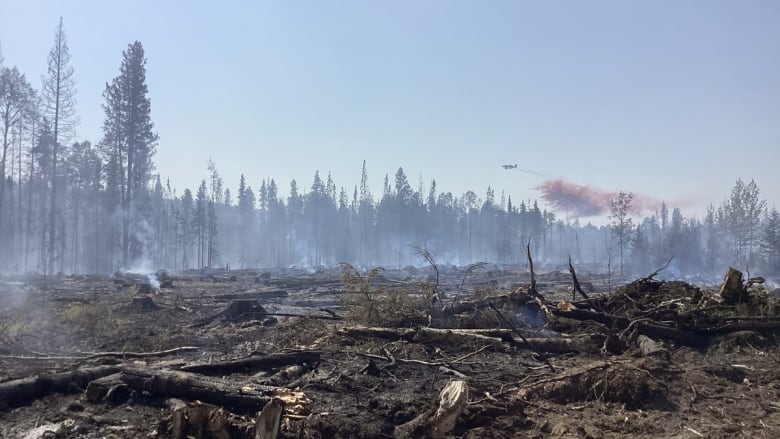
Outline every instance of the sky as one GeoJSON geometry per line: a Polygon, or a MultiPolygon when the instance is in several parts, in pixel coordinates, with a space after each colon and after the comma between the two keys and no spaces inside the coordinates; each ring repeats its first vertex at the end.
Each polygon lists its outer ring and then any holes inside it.
{"type": "Polygon", "coordinates": [[[552,178],[609,191],[629,191],[682,208],[683,214],[702,216],[706,204],[723,202],[737,179],[755,180],[769,205],[780,207],[780,1],[681,1],[405,1],[136,1],[0,0],[0,44],[6,67],[15,65],[39,88],[59,16],[63,17],[77,84],[78,139],[98,142],[101,136],[103,88],[119,72],[122,51],[136,39],[144,45],[153,120],[160,139],[155,160],[158,172],[181,192],[186,187],[196,189],[211,156],[227,186],[235,193],[241,172],[255,189],[263,178],[274,178],[285,196],[294,177],[302,188],[310,187],[315,169],[324,177],[331,171],[337,186],[346,186],[349,194],[358,182],[364,159],[374,195],[381,195],[383,179],[402,166],[413,188],[434,178],[439,189],[459,194],[471,189],[483,196],[488,186],[518,201],[539,198],[538,186],[552,178]],[[505,171],[500,165],[516,163],[519,169],[505,171]]]}

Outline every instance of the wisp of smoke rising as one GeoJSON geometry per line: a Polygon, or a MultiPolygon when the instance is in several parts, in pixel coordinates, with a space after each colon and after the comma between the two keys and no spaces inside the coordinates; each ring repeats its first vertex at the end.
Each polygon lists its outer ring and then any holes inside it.
{"type": "MultiPolygon", "coordinates": [[[[564,211],[576,216],[583,217],[602,215],[610,212],[610,199],[619,193],[615,191],[611,192],[585,185],[581,185],[568,182],[562,179],[550,179],[535,188],[541,192],[542,199],[555,211],[564,211]]],[[[631,205],[633,214],[637,214],[643,211],[654,210],[660,208],[660,202],[648,196],[634,193],[631,205]]]]}
{"type": "Polygon", "coordinates": [[[160,289],[160,283],[153,265],[152,259],[148,255],[154,247],[155,243],[153,238],[154,234],[152,228],[146,220],[140,220],[135,226],[133,233],[135,238],[142,242],[143,253],[139,259],[135,261],[133,265],[125,270],[132,273],[136,273],[144,275],[153,289],[160,289]]]}

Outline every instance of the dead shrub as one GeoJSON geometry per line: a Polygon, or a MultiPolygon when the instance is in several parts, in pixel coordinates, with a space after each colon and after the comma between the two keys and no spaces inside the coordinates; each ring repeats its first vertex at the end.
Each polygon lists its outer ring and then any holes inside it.
{"type": "Polygon", "coordinates": [[[559,378],[546,380],[539,384],[522,389],[519,394],[520,398],[535,395],[560,404],[579,402],[598,401],[610,403],[623,403],[628,409],[649,408],[668,408],[670,404],[666,396],[666,387],[662,381],[652,376],[650,372],[629,364],[613,363],[606,362],[597,366],[592,366],[576,369],[559,378]]]}

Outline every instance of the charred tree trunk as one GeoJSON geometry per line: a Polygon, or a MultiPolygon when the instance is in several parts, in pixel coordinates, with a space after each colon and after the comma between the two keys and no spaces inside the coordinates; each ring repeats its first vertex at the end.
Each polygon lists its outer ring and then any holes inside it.
{"type": "Polygon", "coordinates": [[[0,410],[27,404],[37,399],[53,393],[79,393],[92,381],[118,372],[121,368],[114,366],[100,366],[93,368],[83,369],[43,376],[31,377],[0,383],[0,410]]]}
{"type": "Polygon", "coordinates": [[[197,400],[216,405],[238,413],[255,413],[272,399],[262,392],[219,380],[208,380],[195,374],[177,371],[159,370],[155,371],[137,368],[124,368],[122,372],[100,378],[89,383],[86,396],[90,402],[104,402],[118,396],[114,393],[124,385],[129,390],[140,392],[147,392],[154,396],[166,398],[170,397],[191,400],[197,400]]]}

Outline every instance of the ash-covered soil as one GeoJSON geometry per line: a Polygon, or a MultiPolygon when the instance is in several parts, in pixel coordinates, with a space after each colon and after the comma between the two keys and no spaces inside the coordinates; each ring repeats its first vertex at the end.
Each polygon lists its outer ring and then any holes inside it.
{"type": "Polygon", "coordinates": [[[145,275],[0,278],[0,438],[93,438],[254,437],[258,412],[275,398],[284,404],[278,438],[462,437],[649,438],[774,438],[780,436],[780,355],[775,334],[780,323],[774,300],[753,287],[750,301],[731,306],[720,303],[715,291],[681,282],[614,280],[602,275],[577,273],[589,300],[572,298],[570,273],[557,271],[536,273],[539,298],[528,294],[531,279],[522,269],[439,267],[438,284],[434,269],[410,268],[369,273],[349,270],[246,270],[169,273],[161,289],[148,288],[145,275]],[[432,431],[430,423],[443,388],[452,381],[464,381],[469,389],[466,403],[449,432],[432,431]],[[639,349],[646,333],[655,349],[639,349]],[[91,371],[95,376],[76,376],[73,371],[91,371]]]}

